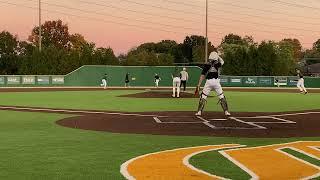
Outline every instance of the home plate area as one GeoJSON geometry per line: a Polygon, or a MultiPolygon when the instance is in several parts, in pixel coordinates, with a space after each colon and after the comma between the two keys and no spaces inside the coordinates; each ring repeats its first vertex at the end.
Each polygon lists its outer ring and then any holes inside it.
{"type": "Polygon", "coordinates": [[[210,118],[206,117],[206,118],[198,116],[189,117],[154,117],[155,122],[161,124],[202,124],[207,127],[213,129],[217,130],[222,129],[235,129],[233,130],[241,129],[245,129],[249,130],[256,129],[268,129],[268,127],[273,127],[273,128],[280,124],[293,125],[292,127],[296,126],[296,122],[281,118],[277,117],[269,116],[244,117],[231,117],[223,119],[210,118]]]}
{"type": "Polygon", "coordinates": [[[105,112],[97,114],[87,113],[83,113],[79,116],[66,118],[57,122],[57,124],[68,127],[80,129],[100,131],[105,131],[115,133],[144,134],[161,135],[192,136],[205,136],[228,137],[273,138],[302,137],[316,137],[320,136],[320,124],[319,111],[303,112],[271,113],[239,112],[233,112],[232,117],[227,118],[220,112],[206,112],[203,116],[199,117],[195,116],[193,112],[164,112],[128,113],[113,113],[105,112]]]}

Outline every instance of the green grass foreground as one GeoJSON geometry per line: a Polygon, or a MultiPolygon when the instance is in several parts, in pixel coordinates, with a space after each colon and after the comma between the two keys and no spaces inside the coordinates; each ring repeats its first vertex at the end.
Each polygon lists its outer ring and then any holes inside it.
{"type": "MultiPolygon", "coordinates": [[[[130,159],[143,154],[176,148],[206,145],[230,143],[237,143],[252,146],[294,141],[299,139],[254,139],[232,138],[200,137],[157,136],[149,135],[115,134],[104,132],[87,131],[62,127],[55,124],[55,121],[67,117],[63,115],[39,113],[14,112],[8,111],[0,111],[0,134],[1,138],[0,145],[0,179],[8,179],[13,180],[20,179],[76,179],[78,180],[93,179],[97,180],[102,179],[123,179],[120,173],[120,165],[124,162],[130,159]]],[[[248,177],[240,170],[235,166],[221,166],[221,164],[228,164],[223,158],[218,157],[215,163],[215,156],[214,152],[209,154],[205,153],[191,159],[191,163],[209,172],[232,177],[248,177]]],[[[320,140],[320,138],[304,138],[307,140],[320,140]]]]}
{"type": "MultiPolygon", "coordinates": [[[[97,110],[120,111],[126,112],[169,111],[196,111],[198,100],[197,98],[187,99],[162,98],[142,99],[122,97],[117,97],[121,95],[141,92],[143,91],[125,90],[115,90],[113,91],[100,91],[48,92],[10,93],[6,93],[0,94],[0,105],[15,106],[27,106],[53,108],[85,109],[90,110],[97,110]]],[[[316,109],[320,109],[320,93],[314,94],[303,95],[296,93],[263,93],[241,92],[226,92],[231,112],[272,112],[295,111],[309,110],[316,109]]],[[[221,111],[220,107],[217,103],[217,98],[210,98],[205,111],[221,111]]]]}

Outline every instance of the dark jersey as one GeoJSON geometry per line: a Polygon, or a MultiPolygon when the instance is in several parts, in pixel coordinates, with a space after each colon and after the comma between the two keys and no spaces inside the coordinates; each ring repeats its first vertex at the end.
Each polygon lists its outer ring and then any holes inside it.
{"type": "Polygon", "coordinates": [[[104,75],[102,79],[107,80],[107,75],[104,75]]]}
{"type": "Polygon", "coordinates": [[[219,77],[219,70],[222,66],[223,65],[219,62],[217,61],[213,61],[211,62],[204,65],[204,66],[201,74],[206,76],[206,79],[218,79],[219,77]]]}
{"type": "Polygon", "coordinates": [[[129,82],[129,74],[126,74],[125,78],[125,82],[129,82]]]}
{"type": "Polygon", "coordinates": [[[158,76],[157,74],[155,77],[156,80],[159,80],[160,78],[159,74],[158,76]]]}
{"type": "Polygon", "coordinates": [[[303,74],[300,72],[296,75],[300,78],[303,78],[303,74]]]}

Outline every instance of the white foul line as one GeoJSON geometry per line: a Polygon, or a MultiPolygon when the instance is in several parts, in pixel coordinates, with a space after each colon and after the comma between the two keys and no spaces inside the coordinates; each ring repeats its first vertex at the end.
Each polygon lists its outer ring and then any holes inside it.
{"type": "Polygon", "coordinates": [[[226,121],[228,119],[209,119],[209,121],[226,121]]]}
{"type": "MultiPolygon", "coordinates": [[[[154,117],[157,115],[149,115],[139,114],[131,113],[133,114],[127,113],[121,113],[111,112],[93,111],[75,110],[70,110],[56,109],[38,108],[19,107],[18,107],[0,106],[0,109],[5,110],[20,110],[37,111],[42,111],[66,113],[76,113],[93,114],[101,114],[112,115],[129,116],[147,117],[154,117]]],[[[156,116],[159,117],[168,117],[166,116],[156,116]]]]}
{"type": "Polygon", "coordinates": [[[204,122],[202,123],[209,127],[213,129],[216,129],[216,126],[213,125],[208,122],[204,122]]]}
{"type": "Polygon", "coordinates": [[[285,124],[296,124],[296,122],[280,118],[270,116],[269,118],[274,119],[279,121],[281,122],[255,122],[253,123],[260,124],[258,123],[264,124],[268,123],[273,124],[278,124],[276,123],[285,124]]]}
{"type": "Polygon", "coordinates": [[[252,126],[253,127],[217,127],[210,123],[212,121],[227,121],[227,119],[211,119],[207,120],[200,116],[195,116],[203,122],[190,122],[178,121],[174,121],[164,122],[159,119],[159,117],[153,117],[154,119],[157,123],[166,124],[203,124],[213,129],[220,130],[226,129],[245,130],[265,129],[269,129],[268,128],[257,124],[296,124],[296,122],[291,121],[280,118],[275,117],[271,116],[265,116],[251,117],[248,119],[252,119],[256,118],[258,119],[267,118],[277,120],[279,121],[277,122],[267,122],[269,121],[263,122],[265,121],[259,122],[249,122],[239,119],[239,117],[230,117],[230,119],[238,122],[252,126]]]}
{"type": "Polygon", "coordinates": [[[283,114],[269,115],[265,116],[267,115],[262,116],[258,116],[244,117],[237,117],[240,118],[261,118],[272,117],[276,117],[291,116],[301,115],[316,114],[320,114],[320,112],[302,112],[300,113],[293,113],[283,114]]]}
{"type": "Polygon", "coordinates": [[[152,118],[156,121],[154,122],[161,123],[163,122],[157,117],[154,117],[152,118]]]}
{"type": "Polygon", "coordinates": [[[215,126],[209,123],[211,122],[199,116],[196,116],[196,117],[204,122],[202,123],[209,127],[213,129],[216,129],[216,126],[215,126]]]}

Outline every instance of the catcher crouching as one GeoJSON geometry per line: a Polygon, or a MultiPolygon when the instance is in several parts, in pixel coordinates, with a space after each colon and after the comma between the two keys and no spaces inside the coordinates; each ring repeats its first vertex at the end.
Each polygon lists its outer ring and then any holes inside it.
{"type": "Polygon", "coordinates": [[[209,62],[204,65],[201,75],[199,79],[198,85],[196,88],[195,94],[198,94],[201,85],[203,80],[206,79],[206,82],[200,97],[198,108],[198,112],[194,115],[199,116],[201,116],[203,112],[205,106],[207,102],[207,98],[212,90],[215,90],[216,93],[219,98],[219,102],[226,116],[230,116],[231,115],[229,112],[228,105],[226,97],[225,97],[221,86],[219,77],[220,73],[220,69],[223,65],[224,63],[223,59],[219,56],[217,52],[216,53],[215,51],[210,54],[209,58],[209,62]]]}

